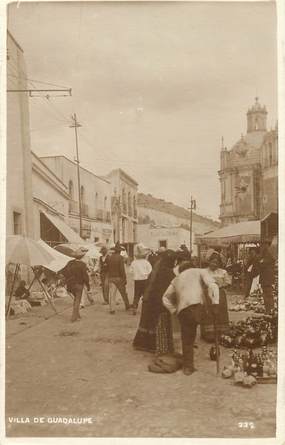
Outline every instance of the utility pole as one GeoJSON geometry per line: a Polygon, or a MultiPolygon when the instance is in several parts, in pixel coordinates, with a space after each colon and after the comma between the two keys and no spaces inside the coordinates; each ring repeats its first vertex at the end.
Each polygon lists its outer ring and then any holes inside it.
{"type": "Polygon", "coordinates": [[[192,235],[193,217],[193,210],[196,210],[196,200],[194,200],[191,194],[190,203],[190,209],[189,207],[190,213],[190,252],[192,255],[192,235]]]}
{"type": "Polygon", "coordinates": [[[81,127],[82,125],[78,123],[76,114],[74,113],[71,117],[73,121],[73,123],[70,127],[70,128],[74,128],[75,132],[76,153],[76,156],[75,161],[77,165],[77,171],[78,189],[78,193],[79,213],[79,230],[80,238],[82,235],[82,212],[81,191],[80,170],[79,152],[78,145],[78,137],[77,128],[81,127]]]}

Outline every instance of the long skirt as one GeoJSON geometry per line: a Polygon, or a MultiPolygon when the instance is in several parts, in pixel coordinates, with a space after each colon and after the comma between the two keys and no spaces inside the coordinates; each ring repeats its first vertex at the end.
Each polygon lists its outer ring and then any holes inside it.
{"type": "MultiPolygon", "coordinates": [[[[224,333],[228,330],[229,326],[229,319],[227,302],[226,295],[224,289],[220,289],[219,300],[219,312],[217,318],[216,324],[218,335],[220,335],[224,333]]],[[[207,310],[203,306],[203,311],[201,323],[201,338],[208,342],[215,342],[215,333],[214,328],[213,315],[210,308],[207,310]]]]}
{"type": "Polygon", "coordinates": [[[156,326],[152,319],[151,314],[151,308],[149,302],[143,300],[142,305],[142,309],[139,326],[136,333],[135,337],[133,341],[133,347],[138,350],[141,350],[151,352],[155,352],[156,348],[156,326]]]}
{"type": "Polygon", "coordinates": [[[156,329],[156,354],[161,355],[174,352],[173,339],[173,332],[172,328],[171,315],[167,312],[161,312],[158,323],[156,329]]]}
{"type": "Polygon", "coordinates": [[[173,337],[171,321],[171,315],[167,312],[163,311],[156,317],[154,317],[154,313],[151,302],[147,301],[143,301],[140,322],[133,343],[134,349],[155,353],[158,355],[165,354],[169,352],[173,352],[173,337]]]}

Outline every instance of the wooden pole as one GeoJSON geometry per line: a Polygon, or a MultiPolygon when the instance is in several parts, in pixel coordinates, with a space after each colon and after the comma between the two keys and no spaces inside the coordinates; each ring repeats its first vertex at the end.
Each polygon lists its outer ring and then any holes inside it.
{"type": "Polygon", "coordinates": [[[213,318],[214,332],[215,340],[216,358],[216,371],[217,375],[219,375],[220,369],[220,352],[219,343],[218,332],[217,327],[216,316],[217,315],[213,314],[213,318]]]}
{"type": "Polygon", "coordinates": [[[8,305],[6,313],[6,317],[7,319],[9,318],[11,305],[14,289],[16,281],[20,266],[20,264],[16,264],[15,273],[14,271],[14,276],[12,284],[9,298],[8,305]]]}
{"type": "Polygon", "coordinates": [[[49,294],[46,290],[41,281],[40,278],[35,271],[33,267],[32,268],[32,269],[35,275],[36,280],[39,282],[40,286],[42,289],[49,302],[51,306],[57,315],[57,311],[54,304],[53,303],[51,298],[49,294]]]}
{"type": "Polygon", "coordinates": [[[76,114],[74,113],[72,117],[74,124],[70,126],[70,128],[74,128],[75,132],[75,137],[76,153],[76,157],[75,161],[77,165],[77,172],[78,192],[79,213],[79,233],[81,238],[82,236],[82,207],[81,190],[80,169],[79,151],[78,142],[78,137],[77,128],[82,126],[78,123],[76,114]]]}

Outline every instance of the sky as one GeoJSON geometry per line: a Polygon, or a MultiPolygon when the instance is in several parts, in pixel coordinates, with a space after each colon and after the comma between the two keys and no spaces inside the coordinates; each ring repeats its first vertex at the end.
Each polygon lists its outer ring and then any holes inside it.
{"type": "Polygon", "coordinates": [[[28,78],[35,80],[28,86],[38,88],[50,87],[37,81],[72,87],[72,97],[35,97],[30,99],[30,117],[32,149],[40,156],[63,154],[73,160],[75,153],[74,129],[69,128],[72,113],[76,113],[81,126],[78,132],[81,165],[99,175],[104,175],[114,168],[122,168],[139,183],[139,191],[188,207],[191,194],[197,200],[197,213],[217,218],[219,214],[220,194],[218,174],[220,158],[221,136],[229,149],[246,131],[246,110],[253,104],[256,94],[268,110],[268,127],[274,127],[277,117],[277,82],[276,15],[274,3],[250,2],[225,3],[213,2],[40,2],[21,3],[10,5],[8,13],[8,28],[24,51],[28,78]]]}

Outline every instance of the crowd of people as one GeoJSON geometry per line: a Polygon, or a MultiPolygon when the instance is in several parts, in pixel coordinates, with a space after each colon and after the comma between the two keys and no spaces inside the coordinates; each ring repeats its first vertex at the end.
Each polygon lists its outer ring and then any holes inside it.
{"type": "MultiPolygon", "coordinates": [[[[139,324],[133,340],[133,345],[135,349],[154,353],[158,356],[175,353],[174,348],[172,321],[172,314],[176,315],[180,325],[182,345],[183,370],[186,375],[190,375],[195,371],[194,360],[194,351],[197,328],[200,324],[201,338],[213,343],[218,332],[219,336],[229,328],[229,319],[226,292],[226,288],[232,284],[228,266],[220,251],[209,249],[205,258],[206,264],[202,268],[196,259],[183,244],[177,251],[161,247],[156,253],[140,244],[135,247],[134,258],[130,265],[129,271],[134,283],[132,303],[130,301],[126,286],[127,282],[126,266],[121,247],[118,243],[110,249],[102,247],[98,264],[91,272],[91,277],[95,274],[100,278],[102,293],[102,304],[109,306],[110,315],[116,314],[117,294],[121,295],[126,311],[135,316],[141,299],[141,308],[139,324]]],[[[259,251],[256,247],[250,249],[245,269],[246,276],[245,297],[249,295],[253,279],[259,274],[266,312],[269,313],[273,306],[272,285],[274,277],[274,260],[269,251],[269,243],[263,243],[259,251]]],[[[85,289],[90,303],[94,303],[91,288],[90,276],[86,262],[82,261],[84,253],[78,252],[59,273],[61,283],[73,297],[72,322],[80,320],[81,299],[85,289]]],[[[22,281],[16,291],[17,298],[29,298],[29,291],[22,281]]]]}

